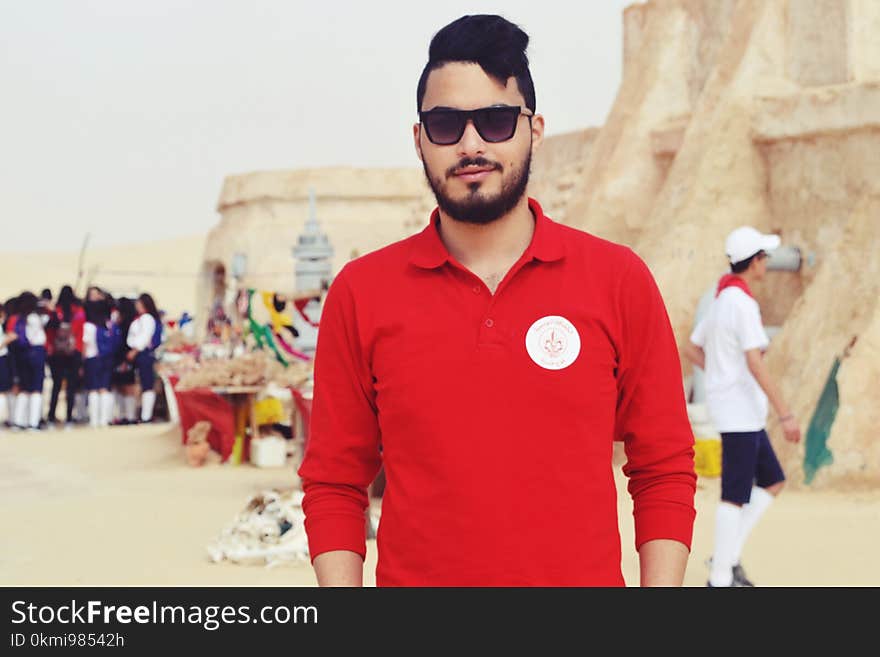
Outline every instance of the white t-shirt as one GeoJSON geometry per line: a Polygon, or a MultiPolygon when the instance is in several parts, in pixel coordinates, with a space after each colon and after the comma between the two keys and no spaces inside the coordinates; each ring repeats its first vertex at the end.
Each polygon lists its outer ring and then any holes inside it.
{"type": "Polygon", "coordinates": [[[768,398],[748,368],[745,352],[754,348],[765,349],[769,344],[769,339],[764,329],[758,303],[742,290],[736,287],[729,287],[724,289],[712,303],[707,314],[694,330],[690,338],[691,342],[704,349],[705,357],[705,389],[707,406],[715,429],[719,432],[738,432],[757,431],[765,429],[768,411],[768,398]]]}
{"type": "Polygon", "coordinates": [[[85,359],[93,358],[98,356],[97,335],[97,326],[91,322],[86,322],[83,326],[83,343],[84,351],[83,355],[85,359]]]}
{"type": "Polygon", "coordinates": [[[48,320],[48,316],[41,316],[35,313],[27,315],[25,331],[27,340],[30,346],[45,346],[46,342],[46,335],[44,327],[48,320]]]}
{"type": "Polygon", "coordinates": [[[130,325],[128,333],[127,344],[130,348],[142,351],[148,348],[151,344],[156,327],[156,322],[153,316],[147,313],[144,313],[136,318],[130,325]]]}

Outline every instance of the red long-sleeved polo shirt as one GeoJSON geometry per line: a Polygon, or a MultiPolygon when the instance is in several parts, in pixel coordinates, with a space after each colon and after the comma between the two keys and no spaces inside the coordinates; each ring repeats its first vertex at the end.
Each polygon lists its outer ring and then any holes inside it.
{"type": "Polygon", "coordinates": [[[384,462],[386,481],[378,540],[378,585],[622,585],[621,553],[612,462],[613,440],[626,443],[628,487],[634,502],[636,547],[651,539],[673,539],[690,546],[694,514],[693,438],[686,412],[677,348],[663,302],[647,266],[629,249],[552,221],[532,198],[528,201],[536,222],[531,244],[493,293],[448,253],[438,235],[436,209],[423,232],[348,263],[334,281],[323,309],[318,340],[309,446],[299,473],[303,480],[306,526],[312,558],[329,550],[351,550],[364,556],[366,489],[384,462]]]}

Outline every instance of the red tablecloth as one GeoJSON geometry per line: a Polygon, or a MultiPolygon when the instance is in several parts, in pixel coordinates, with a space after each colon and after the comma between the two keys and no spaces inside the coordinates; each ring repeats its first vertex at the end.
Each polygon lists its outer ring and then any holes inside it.
{"type": "Polygon", "coordinates": [[[199,421],[208,420],[211,424],[211,430],[208,436],[208,442],[213,449],[220,453],[223,461],[227,461],[232,452],[235,436],[235,418],[233,405],[226,399],[220,395],[205,389],[195,389],[184,391],[174,390],[177,402],[182,434],[182,443],[186,443],[188,430],[199,421]]]}

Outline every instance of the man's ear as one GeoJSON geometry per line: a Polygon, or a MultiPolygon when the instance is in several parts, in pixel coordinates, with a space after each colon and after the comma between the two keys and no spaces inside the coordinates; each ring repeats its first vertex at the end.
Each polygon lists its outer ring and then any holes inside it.
{"type": "Polygon", "coordinates": [[[413,126],[413,136],[415,149],[418,157],[420,161],[423,161],[423,157],[420,140],[421,127],[420,123],[415,123],[413,126]]]}
{"type": "Polygon", "coordinates": [[[545,121],[543,116],[539,114],[535,114],[531,119],[531,136],[532,138],[531,151],[533,155],[539,150],[543,143],[545,127],[545,121]]]}

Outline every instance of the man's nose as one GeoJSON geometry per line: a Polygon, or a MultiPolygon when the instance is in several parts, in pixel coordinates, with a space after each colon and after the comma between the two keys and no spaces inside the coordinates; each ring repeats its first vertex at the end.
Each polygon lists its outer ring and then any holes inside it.
{"type": "Polygon", "coordinates": [[[485,150],[485,143],[474,126],[473,122],[470,118],[466,124],[464,132],[458,143],[458,152],[459,156],[465,156],[482,155],[485,150]]]}

